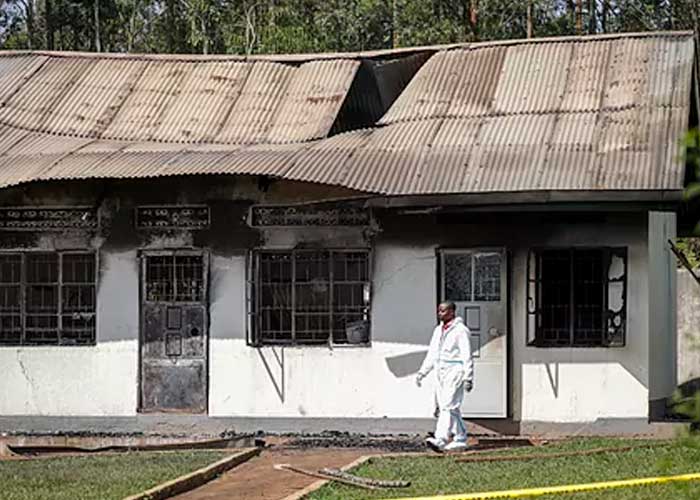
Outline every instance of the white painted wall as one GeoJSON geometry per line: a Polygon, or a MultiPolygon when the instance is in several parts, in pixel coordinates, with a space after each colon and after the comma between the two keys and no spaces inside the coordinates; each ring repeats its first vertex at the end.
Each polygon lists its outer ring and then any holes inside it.
{"type": "Polygon", "coordinates": [[[3,368],[3,375],[0,381],[0,415],[107,416],[135,415],[137,402],[138,346],[138,271],[135,251],[120,253],[104,253],[100,255],[101,272],[97,300],[97,346],[89,346],[0,348],[0,364],[3,368]]]}
{"type": "MultiPolygon", "coordinates": [[[[436,244],[457,246],[505,244],[512,250],[512,368],[512,412],[517,421],[582,422],[611,417],[647,417],[649,370],[647,247],[646,221],[606,227],[597,225],[548,227],[528,234],[528,227],[507,227],[453,231],[441,228],[446,240],[420,244],[379,238],[373,253],[374,264],[372,326],[372,346],[356,348],[301,347],[297,348],[251,348],[245,343],[245,257],[212,255],[210,326],[210,416],[295,417],[430,417],[433,410],[432,379],[420,389],[414,386],[414,374],[424,354],[434,322],[436,295],[436,244]],[[542,349],[525,347],[525,262],[529,245],[546,243],[552,245],[628,245],[628,307],[627,346],[613,349],[542,349]]],[[[101,256],[101,270],[98,297],[98,344],[94,347],[0,348],[0,364],[4,371],[0,384],[0,415],[135,415],[137,405],[138,363],[138,265],[136,252],[102,252],[101,256]]],[[[267,240],[271,246],[283,247],[296,243],[295,237],[281,233],[267,240]]],[[[329,240],[338,243],[352,243],[358,236],[340,231],[329,240]]]]}
{"type": "Polygon", "coordinates": [[[54,348],[50,347],[20,348],[0,348],[0,364],[3,368],[0,396],[0,415],[100,416],[135,415],[136,393],[137,342],[134,340],[99,344],[95,347],[54,348]]]}
{"type": "MultiPolygon", "coordinates": [[[[434,247],[399,249],[379,244],[374,250],[373,341],[371,347],[273,347],[255,348],[247,346],[245,340],[245,283],[242,278],[245,268],[245,257],[213,257],[212,296],[217,297],[211,305],[211,324],[210,368],[211,380],[209,412],[214,416],[297,417],[430,417],[433,411],[431,381],[419,389],[414,385],[414,375],[424,354],[433,326],[435,294],[434,247]],[[398,377],[391,371],[387,359],[409,354],[415,366],[414,371],[398,377]],[[394,298],[411,294],[411,311],[405,303],[394,298]],[[414,342],[403,342],[398,337],[423,340],[414,342]]],[[[279,246],[290,243],[288,235],[270,242],[279,246]]]]}
{"type": "MultiPolygon", "coordinates": [[[[435,245],[414,245],[380,241],[374,248],[372,348],[250,348],[245,345],[242,321],[235,319],[245,311],[244,284],[236,278],[243,270],[244,258],[227,265],[227,276],[218,280],[228,289],[226,303],[212,304],[211,390],[210,411],[212,415],[352,417],[429,417],[434,409],[431,386],[418,389],[413,384],[413,372],[405,373],[412,365],[416,370],[425,350],[433,326],[436,295],[435,245]],[[389,367],[389,360],[406,355],[405,370],[397,376],[389,367]],[[236,329],[235,339],[216,339],[221,328],[236,329]]],[[[604,245],[628,247],[627,345],[622,348],[543,349],[525,347],[525,270],[528,244],[516,243],[512,251],[512,406],[514,418],[527,421],[584,422],[604,418],[646,418],[648,411],[648,318],[647,243],[645,223],[640,222],[606,229],[598,226],[549,228],[546,245],[604,245]]],[[[224,266],[216,264],[219,273],[224,266]]]]}
{"type": "Polygon", "coordinates": [[[429,383],[421,389],[415,388],[413,376],[396,378],[387,367],[384,357],[413,352],[421,347],[400,344],[376,343],[370,348],[283,348],[277,347],[251,348],[246,346],[244,340],[212,340],[211,374],[215,385],[211,390],[210,415],[217,416],[297,417],[429,417],[433,410],[429,383]]]}
{"type": "Polygon", "coordinates": [[[627,246],[628,250],[626,346],[618,348],[544,348],[526,347],[526,280],[527,248],[521,248],[513,251],[512,290],[513,413],[514,419],[524,421],[567,422],[585,422],[603,418],[646,418],[648,411],[648,312],[647,243],[645,221],[640,219],[638,223],[612,227],[578,226],[574,232],[571,227],[552,228],[546,243],[553,246],[627,246]]]}

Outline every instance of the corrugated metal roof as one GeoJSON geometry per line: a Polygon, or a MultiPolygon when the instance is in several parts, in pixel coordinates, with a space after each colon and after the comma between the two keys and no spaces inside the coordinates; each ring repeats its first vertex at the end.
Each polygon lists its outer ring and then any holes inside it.
{"type": "Polygon", "coordinates": [[[204,141],[211,141],[221,128],[224,116],[222,111],[230,110],[239,96],[250,70],[250,65],[242,62],[232,62],[195,64],[183,81],[173,101],[160,120],[158,127],[152,139],[158,141],[185,143],[196,143],[204,141]]]}
{"type": "MultiPolygon", "coordinates": [[[[325,138],[360,63],[354,58],[332,58],[292,65],[264,59],[240,60],[115,59],[101,69],[62,57],[63,65],[44,55],[20,57],[44,59],[34,63],[34,77],[6,97],[8,103],[0,112],[0,187],[38,179],[105,177],[141,177],[192,174],[263,174],[287,179],[336,185],[365,192],[387,194],[416,194],[562,190],[681,190],[684,168],[678,145],[688,125],[695,46],[691,33],[655,33],[649,34],[483,43],[440,49],[427,61],[376,126],[325,138]],[[40,106],[35,108],[23,90],[27,85],[40,106]],[[52,87],[63,69],[70,77],[52,87]],[[121,64],[109,77],[110,64],[121,64]],[[72,130],[68,139],[58,130],[72,130]]],[[[6,66],[20,72],[16,61],[6,66]]]]}
{"type": "Polygon", "coordinates": [[[331,128],[349,89],[348,82],[352,82],[360,64],[355,61],[342,60],[318,61],[305,63],[295,71],[276,112],[274,123],[268,133],[270,137],[277,138],[275,142],[290,143],[325,137],[331,128]]]}
{"type": "Polygon", "coordinates": [[[51,56],[32,54],[12,57],[0,54],[0,123],[49,134],[129,141],[145,141],[187,143],[216,142],[244,144],[306,141],[325,137],[331,128],[360,64],[359,60],[331,59],[292,64],[261,60],[251,61],[229,60],[205,61],[173,59],[70,57],[63,54],[51,56]]]}
{"type": "Polygon", "coordinates": [[[0,102],[4,102],[36,71],[46,62],[47,58],[39,56],[24,56],[19,55],[15,56],[10,56],[0,57],[0,102]]]}

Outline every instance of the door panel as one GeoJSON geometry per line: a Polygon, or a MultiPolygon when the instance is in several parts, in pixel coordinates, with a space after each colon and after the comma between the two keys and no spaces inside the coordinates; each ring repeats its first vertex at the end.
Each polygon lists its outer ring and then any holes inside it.
{"type": "Polygon", "coordinates": [[[188,360],[184,360],[172,366],[169,361],[159,362],[151,362],[144,365],[142,375],[148,382],[144,387],[142,398],[143,411],[175,411],[199,413],[206,411],[206,389],[203,364],[188,360]]]}
{"type": "Polygon", "coordinates": [[[471,333],[470,341],[474,363],[474,390],[467,395],[462,410],[466,417],[507,417],[507,411],[507,262],[505,250],[500,248],[494,249],[473,248],[475,249],[446,249],[441,251],[441,299],[455,302],[457,309],[457,315],[462,317],[471,333]]]}
{"type": "Polygon", "coordinates": [[[204,253],[190,251],[146,252],[142,257],[141,350],[140,412],[171,411],[194,413],[204,413],[207,409],[207,351],[208,334],[207,311],[207,260],[204,253]]]}

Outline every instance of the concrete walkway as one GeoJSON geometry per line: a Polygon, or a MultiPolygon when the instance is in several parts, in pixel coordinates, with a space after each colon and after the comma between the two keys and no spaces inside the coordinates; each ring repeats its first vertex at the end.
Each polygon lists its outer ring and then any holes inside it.
{"type": "Polygon", "coordinates": [[[377,453],[377,449],[345,449],[331,448],[277,449],[264,450],[261,455],[229,471],[215,480],[194,490],[175,497],[179,500],[225,500],[235,499],[280,500],[307,487],[318,480],[314,478],[287,471],[274,469],[275,464],[288,463],[304,469],[317,470],[324,467],[338,468],[350,463],[362,456],[377,453]]]}

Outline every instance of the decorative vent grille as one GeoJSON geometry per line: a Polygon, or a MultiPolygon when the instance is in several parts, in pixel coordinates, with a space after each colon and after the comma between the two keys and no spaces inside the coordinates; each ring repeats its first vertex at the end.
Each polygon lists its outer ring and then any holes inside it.
{"type": "Polygon", "coordinates": [[[210,227],[210,211],[208,206],[200,205],[195,206],[145,206],[137,208],[135,222],[137,229],[201,229],[210,227]]]}
{"type": "Polygon", "coordinates": [[[322,208],[303,206],[279,206],[275,207],[252,207],[251,226],[271,226],[365,226],[370,224],[370,215],[366,209],[353,207],[331,208],[322,208]]]}
{"type": "Polygon", "coordinates": [[[43,207],[24,207],[22,208],[0,208],[0,230],[61,230],[74,228],[79,229],[94,229],[98,227],[98,215],[96,209],[89,207],[55,208],[43,207]]]}

